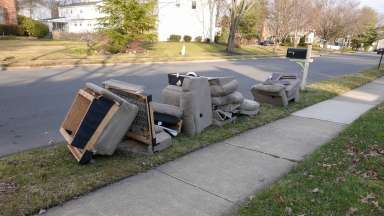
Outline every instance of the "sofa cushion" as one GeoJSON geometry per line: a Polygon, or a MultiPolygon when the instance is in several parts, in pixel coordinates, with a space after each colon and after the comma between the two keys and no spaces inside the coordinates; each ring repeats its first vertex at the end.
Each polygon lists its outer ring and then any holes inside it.
{"type": "Polygon", "coordinates": [[[268,92],[277,93],[285,89],[285,86],[283,85],[278,84],[270,85],[261,84],[257,84],[253,86],[252,85],[251,91],[261,91],[268,92]]]}
{"type": "Polygon", "coordinates": [[[234,92],[238,89],[239,85],[239,84],[237,80],[232,80],[229,82],[224,84],[212,85],[210,86],[211,92],[211,96],[214,97],[224,96],[230,94],[234,92]]]}
{"type": "Polygon", "coordinates": [[[151,102],[151,104],[153,108],[154,112],[168,115],[173,116],[179,118],[181,118],[183,113],[182,112],[181,108],[179,107],[167,104],[159,103],[155,102],[151,102]]]}
{"type": "Polygon", "coordinates": [[[255,111],[259,109],[260,108],[260,104],[257,102],[252,100],[244,99],[243,103],[241,104],[239,108],[240,108],[240,111],[255,111]]]}
{"type": "Polygon", "coordinates": [[[234,92],[234,93],[221,97],[212,97],[212,104],[214,105],[221,106],[229,104],[241,104],[243,102],[244,98],[240,92],[234,92]]]}

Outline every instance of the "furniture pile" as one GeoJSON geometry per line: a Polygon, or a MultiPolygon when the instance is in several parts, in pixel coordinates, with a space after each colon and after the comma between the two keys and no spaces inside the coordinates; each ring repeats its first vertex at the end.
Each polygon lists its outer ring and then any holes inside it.
{"type": "Polygon", "coordinates": [[[218,126],[222,126],[227,123],[234,121],[236,119],[236,115],[240,114],[252,116],[258,114],[260,106],[256,101],[245,99],[241,93],[237,91],[239,86],[238,81],[232,77],[210,77],[209,79],[210,93],[212,100],[213,123],[218,126]]]}
{"type": "MultiPolygon", "coordinates": [[[[84,164],[89,162],[94,154],[111,155],[118,149],[138,153],[152,154],[167,148],[172,145],[172,138],[181,133],[188,135],[198,134],[211,125],[221,126],[234,120],[239,115],[253,116],[259,112],[260,106],[258,102],[246,99],[238,92],[239,82],[232,77],[207,77],[199,76],[195,73],[191,72],[186,74],[168,74],[168,85],[161,91],[161,103],[152,101],[152,96],[146,93],[144,86],[137,85],[115,80],[108,80],[102,83],[102,87],[88,82],[84,88],[79,90],[59,130],[67,142],[67,146],[79,163],[84,164]]],[[[273,74],[268,80],[252,87],[251,91],[256,101],[287,105],[289,100],[299,100],[299,79],[293,75],[273,74]]]]}

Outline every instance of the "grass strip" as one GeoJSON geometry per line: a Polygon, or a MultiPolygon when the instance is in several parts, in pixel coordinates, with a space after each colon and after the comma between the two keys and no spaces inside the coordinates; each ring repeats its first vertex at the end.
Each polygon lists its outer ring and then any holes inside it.
{"type": "Polygon", "coordinates": [[[59,204],[109,184],[152,168],[210,144],[215,143],[239,134],[250,129],[258,127],[286,116],[295,111],[330,98],[367,83],[383,75],[384,71],[372,69],[355,74],[310,84],[305,92],[302,92],[300,103],[292,103],[288,108],[275,107],[263,104],[260,114],[254,117],[241,117],[235,122],[221,128],[215,127],[208,128],[201,134],[192,137],[180,136],[174,139],[172,147],[158,154],[146,156],[131,154],[120,150],[110,157],[95,157],[95,162],[84,166],[79,166],[72,156],[63,144],[31,150],[0,158],[0,215],[26,215],[36,213],[41,209],[45,209],[59,204]]]}
{"type": "Polygon", "coordinates": [[[283,178],[255,196],[238,211],[239,216],[273,215],[384,215],[384,123],[384,103],[369,111],[353,123],[336,138],[321,147],[307,158],[301,162],[283,178]]]}
{"type": "Polygon", "coordinates": [[[4,68],[8,67],[27,66],[35,67],[42,66],[72,65],[93,64],[139,63],[158,62],[188,61],[205,60],[215,60],[224,59],[235,60],[248,59],[272,56],[278,56],[286,53],[286,47],[281,47],[275,51],[278,53],[273,53],[273,47],[251,46],[236,49],[234,54],[227,54],[225,45],[221,44],[200,43],[194,42],[189,43],[171,42],[165,42],[147,43],[143,44],[144,52],[134,53],[105,54],[96,52],[95,47],[88,47],[86,42],[76,41],[38,40],[0,40],[0,65],[4,68]],[[182,56],[179,54],[184,44],[186,47],[186,55],[182,56]],[[60,62],[56,61],[60,58],[60,62]]]}

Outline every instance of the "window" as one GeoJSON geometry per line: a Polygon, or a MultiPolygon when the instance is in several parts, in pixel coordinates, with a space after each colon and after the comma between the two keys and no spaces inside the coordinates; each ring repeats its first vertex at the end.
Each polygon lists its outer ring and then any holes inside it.
{"type": "Polygon", "coordinates": [[[79,26],[82,26],[82,23],[79,23],[79,26]]]}
{"type": "Polygon", "coordinates": [[[196,9],[196,1],[192,1],[192,9],[196,9]]]}
{"type": "Polygon", "coordinates": [[[74,26],[77,26],[77,23],[75,23],[74,26]]]}
{"type": "Polygon", "coordinates": [[[176,7],[180,7],[180,0],[176,0],[176,7]]]}
{"type": "Polygon", "coordinates": [[[82,10],[80,10],[80,13],[82,13],[82,10]]]}

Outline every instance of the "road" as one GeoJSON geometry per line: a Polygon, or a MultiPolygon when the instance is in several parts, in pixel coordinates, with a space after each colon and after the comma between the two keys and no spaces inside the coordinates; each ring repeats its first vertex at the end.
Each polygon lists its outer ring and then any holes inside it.
{"type": "MultiPolygon", "coordinates": [[[[88,66],[66,67],[21,69],[7,69],[0,72],[0,156],[37,147],[46,146],[64,140],[58,132],[59,126],[65,115],[78,89],[84,86],[85,82],[93,82],[98,84],[107,79],[116,79],[146,86],[147,92],[151,93],[155,101],[159,101],[161,90],[167,83],[167,73],[184,72],[194,71],[201,75],[214,76],[234,76],[241,84],[240,91],[248,98],[252,98],[249,90],[252,85],[264,79],[272,72],[297,73],[300,69],[298,65],[284,58],[267,58],[254,60],[205,62],[162,64],[143,64],[108,66],[88,66]]],[[[309,82],[322,80],[350,73],[355,73],[374,66],[378,63],[378,56],[369,54],[357,54],[353,55],[329,55],[316,58],[310,69],[309,82]]]]}

